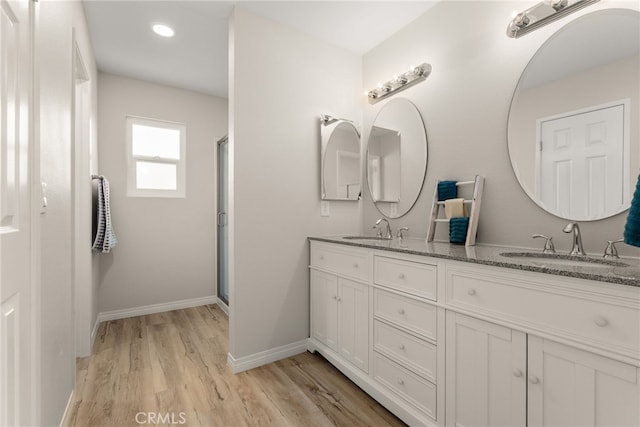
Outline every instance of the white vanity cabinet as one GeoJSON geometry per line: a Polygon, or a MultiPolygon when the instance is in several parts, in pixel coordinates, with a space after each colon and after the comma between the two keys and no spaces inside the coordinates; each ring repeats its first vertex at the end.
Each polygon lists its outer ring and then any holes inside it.
{"type": "Polygon", "coordinates": [[[640,370],[635,366],[549,340],[529,335],[528,342],[528,425],[533,427],[566,425],[579,426],[640,426],[640,370]]]}
{"type": "Polygon", "coordinates": [[[438,386],[438,378],[443,378],[444,364],[437,363],[444,357],[444,348],[439,347],[439,337],[444,336],[444,310],[437,307],[437,266],[425,258],[391,253],[381,253],[370,249],[312,241],[310,255],[311,309],[309,349],[320,352],[354,382],[410,425],[444,425],[444,388],[438,386]]]}
{"type": "Polygon", "coordinates": [[[617,284],[448,259],[444,256],[436,257],[311,240],[311,333],[309,349],[319,351],[365,391],[410,425],[445,426],[640,426],[640,287],[617,284]]]}
{"type": "Polygon", "coordinates": [[[369,286],[325,272],[311,270],[311,336],[337,353],[347,361],[366,373],[369,368],[369,286]]]}
{"type": "Polygon", "coordinates": [[[446,273],[446,292],[447,314],[446,425],[451,426],[471,425],[548,426],[566,425],[577,426],[640,426],[640,350],[637,346],[640,309],[636,292],[602,283],[502,271],[486,267],[461,266],[449,264],[446,273]]]}
{"type": "Polygon", "coordinates": [[[311,338],[333,351],[343,360],[366,373],[369,373],[370,321],[370,287],[368,283],[371,272],[371,256],[369,251],[341,246],[313,243],[311,247],[311,297],[310,312],[311,338]]]}
{"type": "Polygon", "coordinates": [[[526,422],[526,334],[499,325],[474,318],[448,310],[446,320],[447,359],[446,372],[446,418],[448,426],[524,426],[526,422]]]}
{"type": "Polygon", "coordinates": [[[374,315],[373,376],[376,381],[399,396],[435,423],[437,418],[438,314],[438,308],[435,304],[437,297],[437,267],[433,264],[412,260],[393,258],[386,254],[375,254],[374,259],[374,315]]]}

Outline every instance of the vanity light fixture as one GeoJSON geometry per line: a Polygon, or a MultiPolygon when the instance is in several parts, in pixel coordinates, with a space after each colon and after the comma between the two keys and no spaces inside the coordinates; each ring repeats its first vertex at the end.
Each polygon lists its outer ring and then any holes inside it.
{"type": "Polygon", "coordinates": [[[174,29],[164,24],[157,23],[157,24],[152,25],[152,29],[157,35],[168,38],[172,37],[176,34],[175,33],[174,29]]]}
{"type": "Polygon", "coordinates": [[[414,67],[410,67],[408,71],[384,83],[385,84],[380,83],[377,88],[376,88],[364,93],[367,95],[370,105],[379,101],[426,79],[432,71],[432,65],[425,63],[414,67]]]}
{"type": "Polygon", "coordinates": [[[583,8],[599,1],[600,0],[545,0],[515,15],[507,28],[507,36],[513,38],[518,38],[534,30],[583,8]]]}

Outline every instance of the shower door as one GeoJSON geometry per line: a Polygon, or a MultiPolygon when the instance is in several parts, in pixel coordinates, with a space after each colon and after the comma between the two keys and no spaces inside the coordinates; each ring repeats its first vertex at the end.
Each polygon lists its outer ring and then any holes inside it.
{"type": "Polygon", "coordinates": [[[217,202],[217,296],[224,304],[229,305],[228,277],[228,223],[227,219],[228,205],[228,182],[229,178],[228,163],[228,138],[224,136],[218,143],[218,150],[217,202]]]}

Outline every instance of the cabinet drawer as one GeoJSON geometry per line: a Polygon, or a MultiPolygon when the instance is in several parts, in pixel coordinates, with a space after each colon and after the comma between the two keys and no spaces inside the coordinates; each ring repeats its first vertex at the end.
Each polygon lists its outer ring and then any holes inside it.
{"type": "Polygon", "coordinates": [[[381,285],[386,286],[418,295],[432,300],[436,300],[436,296],[437,270],[436,266],[414,262],[376,256],[374,263],[374,283],[381,285]]]}
{"type": "Polygon", "coordinates": [[[557,283],[541,278],[540,282],[526,281],[513,275],[489,274],[462,269],[458,270],[449,268],[447,272],[446,297],[448,305],[500,318],[555,335],[564,337],[636,357],[640,356],[640,308],[622,303],[618,305],[603,301],[603,295],[595,295],[579,289],[568,289],[557,283]]]}
{"type": "Polygon", "coordinates": [[[370,277],[370,258],[368,253],[362,251],[328,245],[313,243],[311,246],[311,265],[316,267],[342,275],[354,278],[368,281],[370,277]]]}
{"type": "Polygon", "coordinates": [[[377,320],[374,323],[374,349],[402,365],[418,373],[433,382],[436,382],[436,369],[437,357],[436,346],[430,343],[415,337],[394,327],[377,320]]]}
{"type": "Polygon", "coordinates": [[[436,307],[430,304],[379,289],[375,289],[374,294],[374,313],[378,317],[422,335],[435,341],[436,339],[437,311],[436,307]]]}
{"type": "Polygon", "coordinates": [[[377,381],[401,396],[404,399],[435,420],[436,418],[436,386],[432,383],[408,371],[381,355],[375,353],[374,362],[374,377],[377,381]]]}

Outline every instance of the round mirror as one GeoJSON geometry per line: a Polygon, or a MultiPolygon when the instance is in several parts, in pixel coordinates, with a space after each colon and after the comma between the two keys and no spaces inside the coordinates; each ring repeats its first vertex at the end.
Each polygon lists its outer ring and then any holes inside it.
{"type": "Polygon", "coordinates": [[[391,100],[385,104],[378,114],[370,131],[367,149],[367,177],[370,194],[377,209],[385,216],[391,218],[397,218],[406,214],[416,202],[424,182],[427,164],[427,140],[425,128],[420,114],[416,107],[406,99],[399,98],[391,100]]]}
{"type": "Polygon", "coordinates": [[[640,165],[639,123],[640,69],[640,12],[628,9],[606,9],[582,16],[569,23],[550,37],[538,50],[525,69],[518,83],[512,100],[508,122],[508,148],[514,173],[526,194],[537,204],[550,213],[566,219],[584,221],[601,219],[620,213],[629,207],[636,178],[640,165]]]}
{"type": "Polygon", "coordinates": [[[361,195],[361,170],[360,137],[359,133],[352,122],[338,119],[331,119],[321,126],[322,146],[322,175],[321,179],[322,187],[322,200],[359,200],[361,195]]]}

